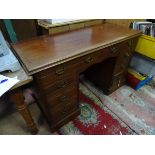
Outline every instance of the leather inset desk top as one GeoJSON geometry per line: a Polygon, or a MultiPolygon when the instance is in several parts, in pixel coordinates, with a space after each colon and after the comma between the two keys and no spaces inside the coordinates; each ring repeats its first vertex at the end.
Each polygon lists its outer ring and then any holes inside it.
{"type": "Polygon", "coordinates": [[[127,28],[122,28],[118,26],[112,24],[104,23],[105,24],[93,26],[81,29],[63,33],[51,36],[42,36],[34,38],[30,40],[18,42],[19,43],[12,44],[12,46],[19,59],[23,65],[28,74],[31,75],[35,73],[50,67],[52,67],[87,54],[92,53],[92,52],[100,49],[120,42],[140,35],[141,32],[133,31],[135,30],[130,30],[127,28]]]}

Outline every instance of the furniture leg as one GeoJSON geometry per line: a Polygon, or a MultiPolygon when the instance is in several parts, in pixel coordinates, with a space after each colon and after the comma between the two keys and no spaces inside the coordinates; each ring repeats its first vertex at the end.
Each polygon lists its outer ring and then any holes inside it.
{"type": "Polygon", "coordinates": [[[32,134],[37,134],[38,130],[36,124],[34,122],[30,112],[28,108],[27,107],[27,106],[24,102],[24,98],[21,90],[19,89],[17,89],[13,91],[11,95],[11,99],[15,104],[19,112],[25,121],[32,134]]]}

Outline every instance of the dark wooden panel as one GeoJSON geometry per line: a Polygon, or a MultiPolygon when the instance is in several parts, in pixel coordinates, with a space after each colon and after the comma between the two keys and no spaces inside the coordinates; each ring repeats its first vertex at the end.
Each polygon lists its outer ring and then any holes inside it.
{"type": "MultiPolygon", "coordinates": [[[[38,25],[36,20],[34,19],[11,19],[11,22],[18,41],[30,39],[37,36],[42,34],[40,27],[38,25]]],[[[0,28],[2,31],[5,38],[8,42],[12,42],[11,41],[6,28],[2,19],[0,21],[0,28]]]]}
{"type": "Polygon", "coordinates": [[[65,115],[66,116],[54,123],[51,121],[49,123],[51,130],[51,132],[57,131],[58,129],[70,121],[76,118],[80,113],[80,109],[78,107],[77,109],[70,113],[65,115]]]}
{"type": "Polygon", "coordinates": [[[12,24],[17,37],[17,39],[18,41],[30,39],[39,35],[39,28],[37,24],[35,19],[11,19],[12,24]]]}
{"type": "Polygon", "coordinates": [[[5,39],[10,43],[11,41],[6,28],[4,23],[2,19],[0,19],[0,29],[2,32],[5,39]]]}
{"type": "Polygon", "coordinates": [[[106,93],[106,92],[110,87],[112,82],[113,74],[114,69],[116,61],[116,57],[107,59],[104,61],[98,64],[96,64],[87,69],[84,73],[87,79],[94,83],[96,86],[100,88],[106,93]]]}

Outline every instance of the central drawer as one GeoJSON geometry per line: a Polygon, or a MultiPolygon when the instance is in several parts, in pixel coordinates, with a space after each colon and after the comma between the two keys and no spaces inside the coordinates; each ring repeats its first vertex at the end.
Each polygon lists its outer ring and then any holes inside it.
{"type": "Polygon", "coordinates": [[[120,44],[117,44],[115,45],[101,49],[98,50],[94,52],[82,57],[83,67],[83,68],[87,68],[95,64],[100,63],[105,60],[109,58],[118,56],[119,55],[119,51],[118,49],[120,48],[120,44]]]}

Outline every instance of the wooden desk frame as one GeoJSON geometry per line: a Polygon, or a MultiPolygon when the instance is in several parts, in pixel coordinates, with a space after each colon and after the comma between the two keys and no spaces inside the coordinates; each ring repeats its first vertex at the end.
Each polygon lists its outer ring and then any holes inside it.
{"type": "Polygon", "coordinates": [[[25,102],[24,104],[24,99],[22,91],[22,88],[16,88],[16,89],[11,91],[10,93],[11,101],[13,101],[16,106],[17,109],[25,121],[28,128],[32,134],[37,134],[38,130],[38,129],[35,123],[34,122],[34,121],[28,108],[28,106],[25,102]]]}
{"type": "Polygon", "coordinates": [[[5,73],[4,75],[9,77],[12,78],[17,77],[19,80],[19,82],[11,88],[11,90],[5,95],[9,95],[12,102],[15,104],[18,111],[21,115],[26,123],[26,124],[28,128],[32,134],[37,134],[38,130],[37,126],[36,125],[28,108],[28,106],[24,101],[23,90],[23,86],[26,86],[24,85],[31,83],[33,79],[32,76],[28,76],[22,68],[21,69],[15,72],[5,73]]]}
{"type": "Polygon", "coordinates": [[[141,34],[141,32],[136,31],[125,28],[111,24],[105,23],[98,25],[89,27],[52,36],[43,36],[26,41],[14,44],[12,47],[15,53],[24,67],[28,74],[33,75],[36,88],[39,95],[40,102],[40,106],[48,121],[52,131],[59,129],[63,125],[77,116],[80,112],[78,100],[78,92],[79,74],[86,70],[86,76],[93,82],[97,85],[101,87],[107,94],[111,93],[125,83],[125,77],[127,70],[128,65],[134,51],[135,46],[138,38],[141,34]],[[105,60],[111,60],[108,62],[104,63],[105,60]]]}

